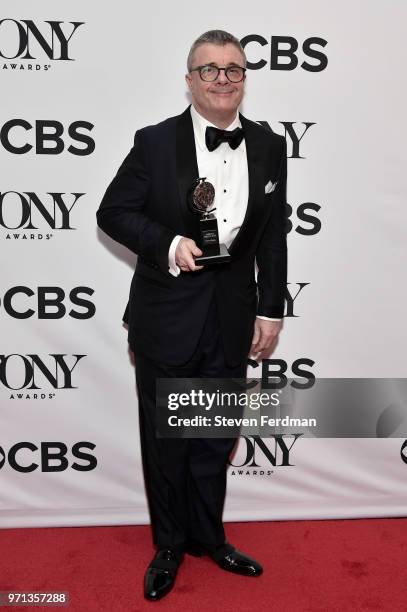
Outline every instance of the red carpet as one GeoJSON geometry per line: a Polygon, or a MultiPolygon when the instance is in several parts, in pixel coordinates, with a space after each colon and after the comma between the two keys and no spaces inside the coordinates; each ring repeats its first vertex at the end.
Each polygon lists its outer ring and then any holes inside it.
{"type": "MultiPolygon", "coordinates": [[[[70,593],[70,608],[51,608],[82,612],[132,612],[148,610],[192,610],[196,612],[257,612],[282,611],[337,612],[365,610],[407,610],[407,519],[342,520],[332,521],[299,521],[226,524],[227,537],[236,547],[258,559],[264,565],[264,574],[258,578],[245,578],[222,571],[209,559],[186,556],[179,572],[175,589],[160,602],[146,602],[142,595],[142,579],[145,568],[153,555],[149,527],[142,526],[79,528],[15,529],[1,531],[0,590],[66,591],[70,593]]],[[[14,607],[9,610],[44,610],[49,608],[14,607]]]]}

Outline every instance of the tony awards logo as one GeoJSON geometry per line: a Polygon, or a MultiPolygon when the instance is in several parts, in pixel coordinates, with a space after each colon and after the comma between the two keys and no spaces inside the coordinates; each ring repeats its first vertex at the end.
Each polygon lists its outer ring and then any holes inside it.
{"type": "Polygon", "coordinates": [[[193,213],[201,215],[200,222],[200,247],[204,255],[195,258],[196,263],[200,265],[223,263],[229,261],[230,255],[225,245],[219,243],[219,238],[218,227],[216,217],[212,214],[215,208],[212,208],[215,197],[215,190],[213,185],[204,178],[197,178],[188,193],[188,204],[190,209],[193,213]]]}

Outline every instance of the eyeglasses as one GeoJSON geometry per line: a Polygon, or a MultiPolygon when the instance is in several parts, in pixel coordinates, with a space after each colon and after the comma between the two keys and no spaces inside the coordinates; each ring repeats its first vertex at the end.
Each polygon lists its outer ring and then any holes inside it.
{"type": "Polygon", "coordinates": [[[240,82],[244,79],[246,70],[247,69],[236,65],[232,65],[227,67],[220,67],[213,65],[202,65],[190,70],[190,72],[197,71],[199,73],[201,80],[208,82],[212,82],[216,80],[219,75],[221,70],[223,70],[227,79],[231,82],[235,83],[240,82]]]}

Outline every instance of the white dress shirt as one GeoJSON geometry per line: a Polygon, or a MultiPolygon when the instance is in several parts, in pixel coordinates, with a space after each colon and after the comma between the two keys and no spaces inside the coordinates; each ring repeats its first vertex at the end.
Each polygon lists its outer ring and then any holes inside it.
{"type": "MultiPolygon", "coordinates": [[[[199,177],[204,177],[215,187],[214,214],[218,221],[219,241],[229,247],[236,236],[243,222],[246,213],[249,191],[248,173],[246,147],[245,140],[233,151],[227,142],[221,143],[212,153],[207,149],[205,139],[206,126],[216,127],[198,113],[192,104],[190,108],[193,126],[199,177]]],[[[182,236],[177,235],[172,241],[169,251],[169,270],[172,275],[178,276],[180,269],[175,261],[175,251],[182,236]]],[[[241,123],[237,112],[235,119],[225,130],[233,130],[237,127],[241,127],[241,123]]],[[[282,320],[279,318],[272,318],[258,315],[258,318],[269,320],[282,320]]]]}

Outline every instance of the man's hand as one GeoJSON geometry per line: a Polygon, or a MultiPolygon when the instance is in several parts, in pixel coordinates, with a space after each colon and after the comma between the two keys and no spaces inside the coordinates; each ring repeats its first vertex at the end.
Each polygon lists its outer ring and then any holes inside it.
{"type": "Polygon", "coordinates": [[[175,261],[181,270],[185,272],[201,270],[204,267],[195,265],[194,256],[201,256],[203,253],[196,244],[194,240],[187,238],[182,238],[179,242],[176,249],[175,254],[175,261]]]}
{"type": "Polygon", "coordinates": [[[272,321],[256,318],[252,343],[250,351],[250,355],[255,356],[259,354],[266,356],[272,352],[277,342],[278,336],[282,326],[282,321],[272,321]]]}

